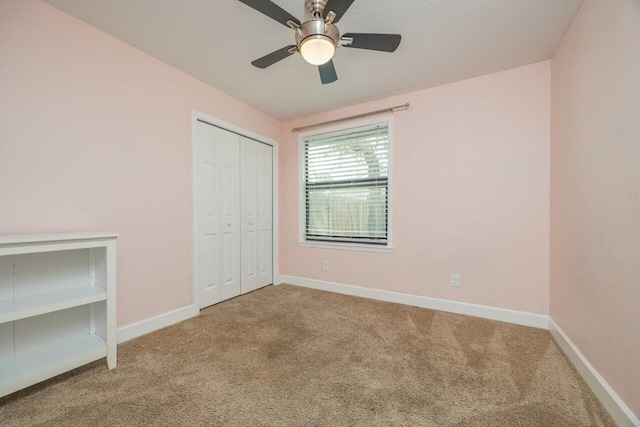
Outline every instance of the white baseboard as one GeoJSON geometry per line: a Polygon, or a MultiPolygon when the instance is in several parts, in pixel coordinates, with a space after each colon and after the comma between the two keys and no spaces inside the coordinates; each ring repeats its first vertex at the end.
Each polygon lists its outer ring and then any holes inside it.
{"type": "Polygon", "coordinates": [[[117,329],[117,341],[119,344],[134,338],[147,334],[198,315],[199,311],[193,304],[188,306],[159,315],[122,327],[117,329]]]}
{"type": "Polygon", "coordinates": [[[606,382],[594,367],[590,363],[577,347],[551,317],[549,317],[549,330],[559,345],[594,393],[615,421],[618,426],[640,426],[640,422],[638,419],[624,403],[610,386],[606,382]]]}
{"type": "Polygon", "coordinates": [[[388,291],[361,287],[293,276],[283,275],[279,277],[281,282],[321,290],[378,300],[437,310],[473,316],[544,329],[548,329],[548,316],[544,315],[514,310],[467,303],[388,291]]]}

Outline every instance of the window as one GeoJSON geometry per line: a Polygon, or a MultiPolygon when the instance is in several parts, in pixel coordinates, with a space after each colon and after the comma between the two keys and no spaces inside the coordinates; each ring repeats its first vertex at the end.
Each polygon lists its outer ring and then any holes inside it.
{"type": "Polygon", "coordinates": [[[364,126],[352,127],[329,133],[301,136],[301,148],[303,183],[303,197],[304,205],[302,221],[303,225],[302,236],[305,242],[316,242],[363,245],[382,247],[389,247],[389,167],[390,161],[389,120],[364,126]]]}

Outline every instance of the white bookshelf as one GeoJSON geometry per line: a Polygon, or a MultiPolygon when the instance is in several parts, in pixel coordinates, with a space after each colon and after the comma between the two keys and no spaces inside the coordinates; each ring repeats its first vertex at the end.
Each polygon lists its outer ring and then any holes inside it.
{"type": "Polygon", "coordinates": [[[6,395],[87,363],[106,357],[109,370],[116,366],[116,233],[66,233],[62,234],[0,236],[0,396],[6,395]]]}
{"type": "Polygon", "coordinates": [[[65,309],[106,300],[107,295],[105,289],[93,286],[87,286],[25,297],[4,301],[0,301],[0,323],[9,322],[65,309]]]}

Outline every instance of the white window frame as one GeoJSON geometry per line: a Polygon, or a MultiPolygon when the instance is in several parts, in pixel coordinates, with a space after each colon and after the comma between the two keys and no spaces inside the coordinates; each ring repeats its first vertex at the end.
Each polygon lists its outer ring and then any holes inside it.
{"type": "Polygon", "coordinates": [[[318,129],[298,134],[298,143],[299,197],[299,233],[298,246],[305,247],[360,251],[394,253],[393,238],[393,126],[393,119],[392,114],[372,119],[356,121],[334,127],[318,129]],[[328,133],[341,132],[351,129],[366,126],[376,125],[377,124],[387,125],[388,131],[388,156],[387,223],[387,245],[372,244],[353,242],[327,242],[306,240],[305,178],[305,163],[304,158],[305,152],[304,141],[308,138],[328,133]]]}

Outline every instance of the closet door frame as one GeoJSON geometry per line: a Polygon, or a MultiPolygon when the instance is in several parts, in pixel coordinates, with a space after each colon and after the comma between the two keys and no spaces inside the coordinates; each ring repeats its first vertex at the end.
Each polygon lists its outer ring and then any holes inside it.
{"type": "Polygon", "coordinates": [[[278,159],[278,142],[240,127],[192,109],[192,134],[191,138],[192,152],[192,207],[193,229],[192,241],[193,253],[193,304],[199,312],[200,307],[198,279],[199,269],[199,250],[198,245],[199,225],[198,168],[199,163],[198,142],[198,121],[203,122],[260,142],[272,147],[272,263],[273,285],[280,284],[279,269],[279,251],[278,198],[278,184],[279,180],[278,159]]]}

